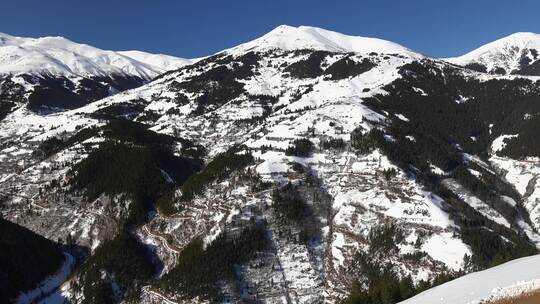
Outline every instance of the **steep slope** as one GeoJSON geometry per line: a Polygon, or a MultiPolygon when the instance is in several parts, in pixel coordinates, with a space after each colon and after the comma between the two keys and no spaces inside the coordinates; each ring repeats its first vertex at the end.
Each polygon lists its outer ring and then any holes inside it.
{"type": "Polygon", "coordinates": [[[153,69],[157,70],[158,74],[164,73],[164,72],[178,69],[186,65],[193,63],[201,59],[187,59],[161,54],[154,54],[134,50],[130,51],[121,51],[117,52],[117,53],[128,57],[151,66],[153,69]]]}
{"type": "Polygon", "coordinates": [[[15,109],[25,104],[34,111],[44,113],[67,109],[72,109],[121,91],[139,86],[161,73],[187,65],[193,61],[164,55],[150,54],[136,51],[124,52],[105,51],[87,45],[75,43],[61,37],[23,38],[0,33],[0,119],[15,109]]]}
{"type": "Polygon", "coordinates": [[[533,33],[516,33],[500,39],[482,46],[464,55],[458,57],[443,59],[449,62],[463,66],[482,72],[487,72],[493,74],[508,75],[512,74],[521,75],[540,76],[540,35],[533,33]]]}
{"type": "Polygon", "coordinates": [[[427,303],[458,304],[490,303],[496,300],[514,297],[529,292],[534,291],[540,288],[540,272],[537,266],[540,259],[539,255],[515,260],[483,271],[468,274],[462,277],[429,290],[410,299],[399,303],[402,304],[422,304],[427,303]]]}
{"type": "Polygon", "coordinates": [[[51,238],[68,230],[76,243],[90,248],[93,254],[64,292],[77,303],[99,298],[117,301],[129,297],[143,303],[179,302],[192,303],[220,300],[274,303],[332,303],[343,298],[352,303],[371,297],[400,301],[435,284],[474,270],[483,269],[511,259],[536,253],[540,238],[536,231],[539,223],[528,216],[534,210],[508,176],[500,173],[491,161],[495,156],[512,162],[524,156],[539,157],[534,141],[528,140],[536,120],[540,84],[525,77],[507,79],[480,73],[425,57],[390,42],[347,36],[315,28],[281,26],[263,37],[164,74],[143,86],[105,98],[74,110],[42,116],[20,107],[0,122],[1,187],[5,196],[0,212],[5,217],[51,238]],[[204,161],[199,173],[190,166],[180,166],[177,157],[204,161]],[[103,252],[123,252],[135,266],[126,270],[121,258],[103,252]],[[494,149],[501,137],[514,134],[499,153],[494,149]],[[136,278],[125,278],[134,269],[141,270],[136,278]],[[151,250],[141,259],[142,244],[151,250]],[[149,262],[156,267],[151,276],[149,262]]]}
{"type": "Polygon", "coordinates": [[[4,304],[14,300],[22,293],[36,288],[38,284],[48,276],[56,272],[63,263],[64,257],[60,246],[25,228],[0,218],[0,299],[4,304]]]}

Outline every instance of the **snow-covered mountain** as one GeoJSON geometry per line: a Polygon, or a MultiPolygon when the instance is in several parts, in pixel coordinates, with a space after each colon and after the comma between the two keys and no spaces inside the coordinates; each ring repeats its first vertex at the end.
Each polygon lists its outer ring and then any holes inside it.
{"type": "Polygon", "coordinates": [[[469,67],[475,70],[495,74],[508,75],[512,74],[523,75],[540,76],[540,35],[528,32],[523,32],[510,35],[482,46],[464,55],[457,57],[444,59],[447,61],[456,64],[469,67]]]}
{"type": "MultiPolygon", "coordinates": [[[[419,54],[397,44],[377,39],[348,36],[317,28],[280,26],[262,37],[160,75],[147,84],[65,111],[45,115],[23,106],[15,109],[0,121],[0,216],[47,237],[75,247],[69,254],[84,262],[67,283],[50,296],[83,303],[134,298],[141,303],[195,303],[216,301],[278,303],[360,303],[366,297],[384,297],[395,303],[437,283],[515,258],[537,253],[540,246],[540,209],[537,165],[540,155],[535,139],[539,121],[540,83],[526,76],[504,77],[482,73],[419,54]],[[88,249],[88,256],[80,254],[81,247],[88,249]]],[[[35,291],[19,297],[29,301],[35,299],[35,291]]]]}
{"type": "Polygon", "coordinates": [[[0,119],[15,109],[24,105],[37,112],[46,113],[72,109],[121,91],[142,85],[158,75],[167,71],[176,69],[196,61],[157,54],[152,54],[136,51],[117,52],[102,50],[88,45],[76,43],[61,37],[25,38],[12,36],[0,33],[0,119]]]}
{"type": "Polygon", "coordinates": [[[102,50],[85,44],[76,43],[62,37],[22,38],[0,33],[0,74],[40,74],[60,76],[107,77],[114,75],[128,75],[148,80],[168,70],[176,69],[192,61],[165,55],[153,54],[135,51],[119,52],[102,50]]]}
{"type": "Polygon", "coordinates": [[[286,51],[301,50],[318,50],[331,52],[352,53],[367,54],[371,53],[396,54],[416,58],[422,58],[422,55],[396,43],[380,39],[346,35],[339,33],[315,27],[305,26],[296,27],[285,25],[281,25],[259,38],[249,42],[245,43],[226,51],[229,52],[244,52],[252,50],[277,49],[286,51]]]}

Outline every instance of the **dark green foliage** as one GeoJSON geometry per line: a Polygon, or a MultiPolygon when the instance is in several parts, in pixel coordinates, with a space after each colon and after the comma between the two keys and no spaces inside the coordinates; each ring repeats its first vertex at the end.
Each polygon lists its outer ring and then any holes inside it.
{"type": "MultiPolygon", "coordinates": [[[[402,255],[404,259],[414,263],[419,263],[422,259],[423,258],[427,256],[427,253],[423,251],[418,251],[411,253],[407,253],[402,255]]],[[[419,240],[421,239],[417,239],[417,241],[419,240]]]]}
{"type": "Polygon", "coordinates": [[[84,263],[79,272],[80,279],[78,287],[82,288],[84,297],[82,302],[83,304],[104,303],[116,303],[119,299],[116,298],[111,284],[116,283],[121,290],[120,299],[136,299],[140,292],[140,288],[151,278],[154,271],[154,267],[150,261],[147,249],[144,245],[140,243],[126,231],[122,231],[114,239],[106,241],[96,249],[96,250],[84,263]]]}
{"type": "Polygon", "coordinates": [[[41,157],[48,157],[78,143],[82,142],[101,133],[107,139],[133,144],[155,147],[161,147],[165,149],[170,146],[178,143],[182,144],[182,156],[193,158],[196,161],[205,154],[205,150],[202,146],[196,145],[189,141],[184,139],[154,132],[148,129],[148,125],[132,121],[120,119],[113,119],[106,125],[100,128],[94,127],[84,128],[68,138],[56,137],[49,138],[42,142],[38,148],[37,154],[41,157]]]}
{"type": "MultiPolygon", "coordinates": [[[[492,139],[502,134],[516,134],[525,124],[521,122],[524,114],[531,110],[540,108],[538,100],[539,89],[527,80],[495,80],[484,82],[463,78],[459,72],[451,67],[436,67],[428,60],[405,65],[400,71],[402,77],[386,87],[387,95],[380,95],[365,101],[367,105],[376,111],[394,114],[398,113],[406,116],[408,121],[401,120],[393,115],[389,115],[392,121],[386,132],[391,135],[391,139],[380,132],[375,137],[375,143],[390,159],[404,169],[418,175],[420,180],[428,185],[438,181],[438,177],[431,173],[431,163],[449,173],[463,163],[462,150],[472,154],[485,155],[492,139]],[[455,102],[462,100],[465,95],[469,101],[455,102]]],[[[350,137],[354,148],[355,134],[350,137]]]]}
{"type": "Polygon", "coordinates": [[[308,139],[303,138],[301,139],[295,139],[289,147],[288,146],[285,152],[285,155],[291,156],[302,157],[310,157],[314,150],[314,144],[308,139]]]}
{"type": "Polygon", "coordinates": [[[177,91],[184,90],[193,93],[201,93],[195,100],[197,107],[192,114],[199,115],[206,113],[208,107],[213,108],[222,105],[227,102],[238,97],[245,92],[243,83],[237,80],[245,79],[254,75],[253,69],[258,65],[259,55],[253,52],[250,52],[234,59],[232,56],[213,56],[197,64],[201,66],[210,62],[215,62],[217,65],[209,70],[192,77],[187,81],[180,83],[176,83],[172,89],[177,91]]]}
{"type": "Polygon", "coordinates": [[[48,138],[39,144],[37,152],[36,153],[39,157],[46,158],[51,156],[69,147],[82,142],[98,134],[98,128],[90,127],[91,128],[86,128],[79,131],[70,137],[66,139],[59,137],[54,137],[48,138]]]}
{"type": "MultiPolygon", "coordinates": [[[[446,201],[451,218],[461,227],[464,242],[470,246],[473,252],[471,260],[476,269],[482,269],[506,260],[523,256],[536,252],[525,235],[520,235],[487,219],[440,185],[440,177],[430,173],[430,163],[448,172],[465,187],[512,222],[519,210],[511,210],[501,202],[500,194],[516,198],[520,197],[501,180],[485,170],[475,169],[482,171],[482,179],[472,175],[467,168],[474,166],[463,161],[462,151],[482,156],[486,154],[492,140],[502,134],[523,133],[526,140],[514,145],[510,140],[507,152],[515,158],[534,150],[535,141],[533,134],[535,119],[523,120],[525,113],[537,113],[540,109],[540,88],[532,82],[524,79],[479,81],[464,78],[451,67],[436,67],[429,60],[405,65],[400,71],[402,77],[386,87],[388,94],[366,101],[367,105],[380,112],[399,113],[407,117],[407,122],[390,115],[392,122],[386,131],[392,139],[380,132],[375,135],[375,144],[395,163],[404,169],[414,173],[418,180],[438,194],[446,201]],[[468,101],[455,102],[462,100],[462,96],[470,97],[468,101]],[[422,89],[427,95],[422,94],[414,87],[422,89]],[[506,243],[499,236],[511,241],[506,243]],[[414,140],[410,140],[407,136],[412,136],[414,140]]],[[[522,217],[527,217],[526,213],[521,212],[522,217]]]]}
{"type": "Polygon", "coordinates": [[[205,249],[201,240],[196,239],[186,246],[179,257],[177,265],[166,274],[162,278],[156,285],[161,290],[167,294],[175,294],[182,298],[194,298],[198,296],[205,299],[218,301],[222,296],[217,285],[218,281],[230,281],[235,278],[234,265],[247,262],[253,258],[257,252],[265,249],[268,245],[265,226],[251,223],[239,233],[222,233],[210,244],[205,249]]]}
{"type": "Polygon", "coordinates": [[[519,131],[519,135],[516,137],[504,139],[505,146],[498,154],[510,157],[516,159],[520,159],[526,157],[540,157],[540,142],[538,139],[538,130],[540,130],[540,118],[535,116],[535,117],[525,120],[519,131]]]}
{"type": "MultiPolygon", "coordinates": [[[[309,84],[305,85],[300,85],[297,90],[293,93],[291,95],[291,102],[294,102],[300,100],[304,95],[308,94],[313,91],[313,84],[309,84]]],[[[288,108],[287,110],[286,108],[285,113],[289,113],[291,112],[288,108]]],[[[305,110],[305,107],[304,109],[301,110],[305,110]]]]}
{"type": "Polygon", "coordinates": [[[182,156],[190,158],[197,162],[205,155],[206,151],[201,145],[196,145],[190,141],[182,138],[159,133],[149,130],[149,126],[144,124],[132,121],[115,119],[110,121],[108,124],[102,127],[103,135],[109,139],[139,145],[168,149],[169,146],[181,143],[182,147],[181,152],[182,156]]]}
{"type": "MultiPolygon", "coordinates": [[[[120,197],[131,202],[125,216],[121,214],[121,231],[115,238],[102,244],[84,264],[80,273],[80,283],[84,296],[84,303],[115,303],[121,300],[137,301],[142,284],[148,285],[156,266],[151,263],[148,249],[137,241],[129,232],[129,228],[146,220],[148,212],[153,209],[154,201],[159,208],[169,208],[166,202],[174,192],[174,187],[180,185],[190,176],[199,169],[199,162],[174,155],[170,148],[180,140],[184,148],[194,147],[189,142],[170,136],[155,133],[142,124],[120,120],[115,120],[102,128],[103,134],[107,139],[88,155],[88,157],[73,167],[71,183],[73,189],[82,191],[88,200],[93,200],[103,194],[113,197],[120,197]],[[120,295],[116,292],[114,286],[120,287],[120,295]]],[[[120,200],[120,205],[125,202],[120,200]]]]}
{"type": "Polygon", "coordinates": [[[64,261],[64,257],[60,246],[53,242],[23,227],[0,218],[0,302],[5,303],[9,303],[22,292],[31,290],[35,288],[39,282],[43,281],[46,277],[53,274],[58,271],[64,261]]]}
{"type": "Polygon", "coordinates": [[[144,110],[147,103],[145,100],[140,99],[129,102],[115,103],[103,108],[101,108],[91,114],[91,116],[100,119],[133,119],[138,115],[144,110]]]}
{"type": "MultiPolygon", "coordinates": [[[[520,62],[520,66],[518,70],[512,72],[511,74],[521,75],[534,76],[540,76],[540,62],[537,60],[531,63],[531,62],[530,58],[526,55],[524,54],[521,59],[520,62]]],[[[539,58],[538,57],[537,50],[533,49],[528,50],[535,56],[535,59],[539,58]]]]}
{"type": "Polygon", "coordinates": [[[310,209],[299,192],[298,191],[297,187],[289,183],[287,185],[281,188],[274,190],[272,194],[273,203],[272,206],[275,211],[280,219],[290,222],[295,223],[301,223],[302,220],[310,214],[310,209]]]}
{"type": "MultiPolygon", "coordinates": [[[[64,77],[54,77],[51,76],[47,77],[40,78],[39,84],[32,92],[28,98],[28,102],[27,107],[31,110],[35,111],[52,110],[58,109],[62,110],[67,109],[74,109],[84,105],[90,101],[74,92],[75,88],[73,82],[64,77]]],[[[108,95],[96,90],[97,99],[106,97],[108,95]]]]}
{"type": "Polygon", "coordinates": [[[340,150],[344,148],[345,147],[345,143],[343,139],[341,138],[330,138],[328,139],[322,140],[320,144],[323,149],[335,149],[340,150]]]}
{"type": "Polygon", "coordinates": [[[470,63],[471,64],[467,64],[465,67],[475,71],[486,73],[487,73],[487,67],[481,64],[477,63],[470,63]]]}
{"type": "Polygon", "coordinates": [[[368,238],[370,245],[370,252],[377,254],[381,254],[385,255],[399,250],[397,245],[403,241],[404,237],[402,231],[393,224],[391,223],[373,227],[369,233],[368,238]]]}
{"type": "Polygon", "coordinates": [[[290,164],[293,170],[298,173],[304,173],[306,170],[306,168],[301,164],[297,162],[291,162],[290,164]]]}
{"type": "Polygon", "coordinates": [[[107,83],[111,87],[119,91],[123,91],[141,86],[146,82],[142,79],[136,76],[120,75],[112,75],[105,77],[92,77],[81,81],[82,88],[79,90],[90,91],[94,91],[94,88],[91,87],[91,84],[87,84],[86,81],[89,81],[93,83],[99,82],[100,83],[107,83]]]}
{"type": "Polygon", "coordinates": [[[15,109],[17,103],[21,103],[24,101],[25,91],[24,87],[20,84],[13,81],[9,75],[0,78],[0,88],[1,86],[0,95],[0,121],[2,120],[10,113],[15,109]]]}
{"type": "Polygon", "coordinates": [[[117,75],[109,77],[98,77],[84,78],[79,82],[78,87],[69,79],[65,77],[43,76],[28,79],[37,86],[31,93],[29,97],[27,106],[30,110],[39,112],[46,111],[52,111],[78,108],[91,102],[108,96],[111,87],[119,91],[134,88],[143,84],[144,80],[134,76],[117,75]]]}
{"type": "Polygon", "coordinates": [[[218,66],[200,75],[193,77],[187,85],[190,92],[201,92],[203,93],[196,99],[197,109],[191,114],[196,115],[204,114],[207,107],[211,105],[221,105],[239,96],[244,92],[244,84],[236,80],[236,73],[232,70],[224,66],[218,66]],[[216,85],[211,85],[215,83],[216,85]]]}
{"type": "Polygon", "coordinates": [[[348,56],[335,62],[327,68],[323,74],[330,75],[330,79],[335,80],[339,80],[351,77],[354,77],[368,71],[376,65],[369,60],[370,59],[365,58],[358,62],[349,58],[348,56]]]}
{"type": "Polygon", "coordinates": [[[534,254],[538,252],[534,245],[532,245],[524,234],[518,234],[513,230],[498,224],[488,219],[466,203],[461,201],[452,193],[441,187],[437,187],[436,192],[443,197],[450,207],[450,219],[461,227],[460,233],[463,242],[471,247],[472,254],[470,267],[474,270],[479,270],[496,265],[502,262],[534,254]]]}
{"type": "Polygon", "coordinates": [[[2,120],[10,113],[15,109],[16,104],[10,101],[4,100],[0,100],[0,121],[2,120]]]}
{"type": "Polygon", "coordinates": [[[532,255],[538,253],[534,246],[520,238],[514,237],[510,241],[506,241],[501,238],[501,235],[492,231],[485,229],[466,228],[461,231],[462,238],[465,243],[470,246],[473,254],[470,261],[475,265],[477,270],[492,267],[517,258],[532,255]]]}
{"type": "Polygon", "coordinates": [[[88,200],[93,200],[103,193],[111,197],[120,194],[128,194],[132,200],[131,212],[129,222],[134,223],[144,219],[153,199],[157,198],[159,193],[163,192],[166,188],[166,184],[151,150],[143,147],[133,147],[125,144],[108,142],[100,145],[99,149],[92,152],[89,156],[74,167],[74,177],[72,181],[74,189],[83,190],[88,200]]]}
{"type": "Polygon", "coordinates": [[[298,61],[293,63],[283,70],[288,73],[293,77],[302,79],[303,78],[314,78],[319,76],[323,74],[323,71],[321,67],[322,60],[331,53],[323,51],[315,51],[309,54],[308,59],[298,61]]]}
{"type": "Polygon", "coordinates": [[[65,147],[65,143],[61,138],[57,137],[50,137],[52,138],[48,138],[42,142],[40,144],[38,148],[40,153],[41,153],[44,158],[48,157],[60,151],[65,147]]]}
{"type": "Polygon", "coordinates": [[[158,211],[162,214],[166,216],[172,215],[173,214],[179,211],[176,206],[177,200],[175,196],[175,190],[173,189],[166,192],[156,201],[155,205],[158,211]]]}
{"type": "Polygon", "coordinates": [[[460,184],[484,201],[489,201],[492,197],[496,195],[495,193],[493,185],[489,185],[477,177],[470,173],[465,165],[461,165],[453,171],[453,177],[460,182],[460,184]]]}
{"type": "Polygon", "coordinates": [[[390,263],[381,263],[376,261],[371,254],[367,254],[360,252],[356,254],[353,263],[353,268],[356,272],[361,274],[363,278],[356,281],[353,285],[350,295],[341,303],[346,304],[394,304],[409,298],[425,290],[456,278],[460,274],[442,274],[436,277],[430,282],[422,281],[415,287],[410,276],[400,278],[397,273],[393,270],[393,265],[390,263]]]}
{"type": "Polygon", "coordinates": [[[502,134],[524,133],[522,143],[508,148],[513,150],[512,157],[526,155],[535,149],[534,130],[538,127],[534,118],[524,119],[526,115],[540,112],[540,86],[527,79],[481,81],[464,78],[458,70],[450,66],[438,67],[428,60],[406,64],[400,71],[402,77],[384,88],[389,94],[367,100],[366,104],[377,111],[405,115],[409,121],[404,121],[391,116],[392,124],[389,132],[400,146],[404,146],[408,156],[421,155],[420,159],[425,159],[444,169],[451,169],[461,162],[457,145],[463,150],[471,154],[486,155],[491,141],[502,134]],[[410,141],[404,136],[413,136],[416,142],[410,141]],[[419,90],[414,88],[419,88],[426,94],[421,94],[419,90]]]}
{"type": "Polygon", "coordinates": [[[206,165],[203,170],[198,173],[191,176],[182,186],[182,195],[181,200],[185,201],[192,199],[195,195],[202,194],[206,186],[212,182],[218,180],[222,180],[228,177],[232,172],[241,170],[253,162],[253,156],[248,152],[240,152],[247,149],[245,146],[239,146],[237,145],[232,147],[226,152],[216,155],[213,160],[206,165]]]}
{"type": "Polygon", "coordinates": [[[367,154],[374,150],[377,146],[377,142],[382,140],[382,132],[376,129],[371,130],[364,135],[361,128],[355,128],[351,134],[351,146],[360,154],[367,154]]]}
{"type": "Polygon", "coordinates": [[[133,201],[127,223],[132,224],[145,219],[145,215],[155,201],[159,210],[167,214],[173,213],[174,198],[172,195],[174,187],[183,184],[192,174],[200,169],[200,157],[205,153],[203,148],[183,139],[154,132],[148,129],[146,125],[125,120],[114,120],[102,128],[103,135],[110,141],[101,144],[99,148],[91,153],[89,157],[74,167],[74,178],[71,182],[75,190],[84,190],[88,199],[92,200],[103,194],[111,196],[122,194],[126,195],[133,201]],[[179,142],[182,144],[182,154],[190,158],[175,156],[169,147],[179,142]],[[173,180],[172,184],[166,181],[165,174],[173,180]]]}
{"type": "Polygon", "coordinates": [[[198,169],[197,164],[185,159],[174,156],[169,150],[158,147],[132,146],[123,143],[105,142],[85,159],[73,167],[74,177],[71,182],[75,190],[83,190],[88,200],[93,200],[102,194],[113,196],[120,194],[126,194],[132,201],[127,224],[133,224],[144,220],[154,201],[163,193],[173,186],[167,183],[160,169],[164,170],[180,184],[198,169]]]}
{"type": "Polygon", "coordinates": [[[389,168],[391,169],[385,169],[382,171],[383,175],[386,180],[390,180],[391,179],[397,175],[397,170],[393,168],[389,168]]]}
{"type": "Polygon", "coordinates": [[[124,142],[128,142],[140,145],[170,145],[176,142],[177,139],[171,136],[157,133],[148,129],[148,126],[143,124],[127,120],[112,120],[110,123],[103,127],[103,132],[106,137],[124,142]]]}

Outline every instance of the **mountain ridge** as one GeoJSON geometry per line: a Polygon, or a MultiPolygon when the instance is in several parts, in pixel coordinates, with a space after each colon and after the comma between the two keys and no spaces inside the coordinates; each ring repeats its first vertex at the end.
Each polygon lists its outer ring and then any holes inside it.
{"type": "Polygon", "coordinates": [[[108,76],[112,74],[136,76],[148,80],[165,71],[164,68],[169,66],[177,68],[190,62],[189,60],[169,56],[139,52],[136,56],[139,60],[130,57],[128,52],[118,52],[103,50],[84,44],[76,43],[61,36],[33,38],[17,37],[6,34],[0,34],[0,73],[5,74],[36,73],[42,73],[66,76],[70,75],[79,76],[108,76]],[[158,57],[161,63],[154,66],[151,62],[138,61],[150,55],[155,61],[158,57]]]}
{"type": "Polygon", "coordinates": [[[44,236],[71,242],[88,248],[91,255],[57,294],[76,303],[136,298],[141,303],[179,302],[194,303],[223,299],[273,303],[357,303],[368,298],[400,301],[443,281],[511,259],[537,253],[540,243],[538,168],[534,169],[540,154],[534,140],[539,120],[540,81],[527,76],[508,77],[477,72],[429,57],[418,57],[399,46],[382,42],[391,53],[371,52],[371,46],[358,47],[347,38],[320,29],[279,27],[264,38],[216,54],[158,77],[143,85],[62,112],[42,113],[21,106],[0,121],[0,190],[7,192],[0,205],[1,215],[44,236]],[[134,261],[126,270],[124,261],[134,261]]]}
{"type": "Polygon", "coordinates": [[[529,32],[517,32],[488,43],[481,46],[463,55],[450,58],[444,58],[443,60],[456,64],[469,67],[484,72],[506,75],[517,74],[535,76],[540,76],[539,68],[540,64],[540,34],[529,32]]]}
{"type": "Polygon", "coordinates": [[[326,51],[345,52],[362,53],[379,52],[388,54],[395,53],[417,58],[423,57],[422,55],[396,43],[378,38],[371,38],[359,36],[347,35],[317,27],[307,26],[301,26],[295,27],[287,25],[280,25],[264,35],[258,38],[241,44],[232,48],[226,49],[220,52],[243,51],[254,49],[270,49],[275,48],[287,51],[306,49],[310,49],[326,51]]]}

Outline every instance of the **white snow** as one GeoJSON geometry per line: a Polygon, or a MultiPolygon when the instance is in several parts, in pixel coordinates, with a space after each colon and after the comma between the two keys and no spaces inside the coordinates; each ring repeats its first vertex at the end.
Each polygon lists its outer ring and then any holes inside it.
{"type": "Polygon", "coordinates": [[[400,304],[478,304],[483,300],[518,295],[523,292],[538,289],[540,288],[540,255],[533,256],[514,260],[487,270],[473,273],[464,276],[426,291],[410,299],[400,302],[400,304]]]}
{"type": "Polygon", "coordinates": [[[401,120],[404,121],[408,122],[409,120],[408,118],[401,114],[395,114],[396,117],[401,120]]]}
{"type": "Polygon", "coordinates": [[[367,54],[373,52],[387,54],[398,54],[409,57],[416,58],[422,58],[424,56],[405,47],[395,43],[381,39],[347,35],[315,27],[305,26],[294,27],[286,25],[281,25],[265,35],[259,38],[228,50],[243,51],[247,51],[253,49],[270,49],[295,50],[306,49],[323,50],[333,52],[350,52],[367,54]]]}
{"type": "Polygon", "coordinates": [[[415,92],[419,93],[423,96],[428,96],[427,92],[426,94],[425,91],[423,89],[415,87],[412,87],[415,92]]]}
{"type": "Polygon", "coordinates": [[[453,237],[452,233],[441,233],[443,234],[432,235],[422,246],[422,251],[428,252],[431,257],[446,264],[451,269],[457,271],[463,267],[463,258],[465,254],[471,255],[470,249],[460,238],[453,237]]]}
{"type": "Polygon", "coordinates": [[[515,134],[517,135],[502,135],[495,139],[492,144],[491,148],[493,152],[497,152],[500,151],[505,148],[506,145],[505,140],[508,139],[517,137],[519,135],[515,134]]]}
{"type": "Polygon", "coordinates": [[[469,97],[465,97],[461,95],[459,95],[459,99],[455,100],[455,102],[459,104],[467,102],[470,98],[469,97]]]}
{"type": "Polygon", "coordinates": [[[193,61],[170,56],[131,51],[125,52],[118,52],[103,50],[84,44],[76,43],[62,37],[25,38],[11,36],[0,32],[0,74],[20,74],[25,73],[48,74],[68,76],[92,76],[131,75],[140,77],[144,79],[150,79],[170,69],[176,69],[193,61]]]}
{"type": "Polygon", "coordinates": [[[523,55],[527,56],[533,62],[540,59],[532,56],[529,50],[533,49],[540,52],[540,35],[528,32],[519,32],[486,44],[464,55],[457,57],[443,59],[449,62],[459,65],[465,65],[473,63],[477,63],[485,65],[488,71],[492,71],[495,67],[500,67],[505,69],[507,76],[519,66],[519,62],[523,55]]]}
{"type": "Polygon", "coordinates": [[[184,66],[194,63],[203,58],[189,59],[185,59],[163,54],[155,54],[134,50],[129,51],[119,51],[118,53],[149,65],[153,67],[158,69],[163,72],[178,69],[184,66]]]}
{"type": "MultiPolygon", "coordinates": [[[[494,167],[503,175],[507,182],[511,184],[523,197],[522,204],[529,213],[530,218],[535,229],[540,229],[540,185],[538,181],[540,177],[540,159],[534,157],[530,157],[522,160],[516,160],[504,157],[492,156],[489,160],[494,167]]],[[[538,247],[540,246],[540,242],[536,241],[538,247]]]]}
{"type": "Polygon", "coordinates": [[[441,183],[453,192],[463,201],[483,215],[497,223],[510,228],[511,224],[496,210],[491,207],[483,201],[471,193],[464,187],[456,181],[452,179],[446,179],[441,183]]]}

